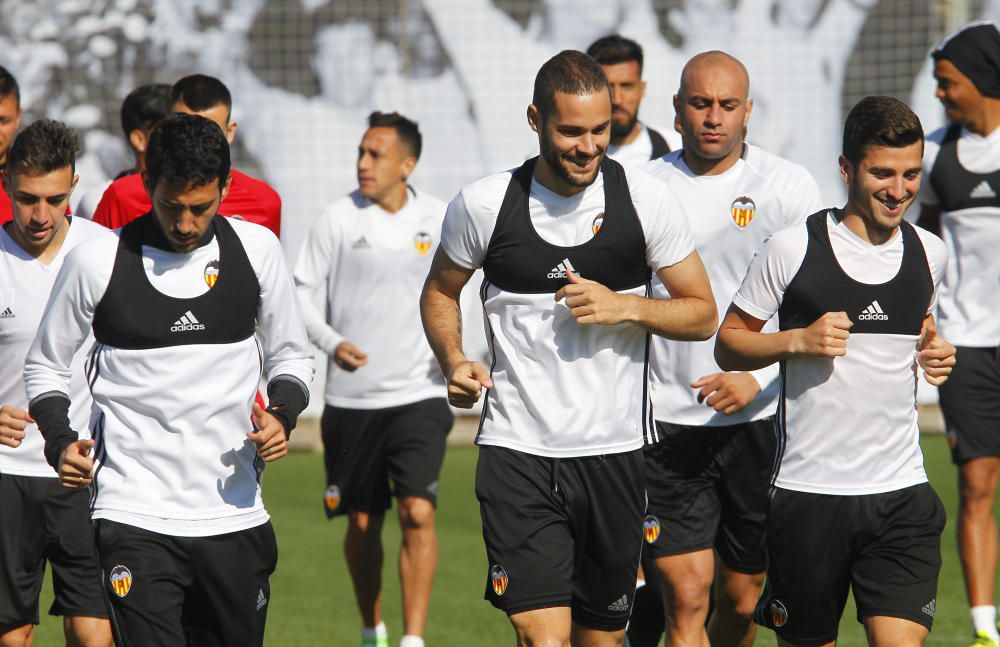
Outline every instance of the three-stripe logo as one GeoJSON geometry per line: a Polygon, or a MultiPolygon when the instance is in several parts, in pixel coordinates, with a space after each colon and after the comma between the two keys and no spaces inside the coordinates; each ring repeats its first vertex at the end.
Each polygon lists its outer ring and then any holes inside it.
{"type": "Polygon", "coordinates": [[[570,271],[579,275],[579,273],[573,266],[569,259],[567,257],[555,267],[551,269],[546,278],[554,279],[563,278],[568,278],[566,272],[570,271]]]}
{"type": "Polygon", "coordinates": [[[170,328],[171,332],[180,332],[187,331],[204,330],[206,327],[198,321],[194,314],[189,310],[176,321],[174,323],[170,328]]]}
{"type": "Polygon", "coordinates": [[[883,311],[877,300],[875,300],[859,315],[858,320],[879,320],[884,321],[888,320],[888,316],[883,311]]]}

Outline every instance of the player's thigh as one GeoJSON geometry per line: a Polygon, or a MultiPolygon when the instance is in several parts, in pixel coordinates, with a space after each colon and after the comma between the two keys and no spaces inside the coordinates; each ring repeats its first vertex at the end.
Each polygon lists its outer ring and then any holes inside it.
{"type": "Polygon", "coordinates": [[[44,519],[38,483],[46,479],[6,474],[1,474],[0,479],[0,627],[18,627],[37,623],[39,619],[38,599],[44,576],[44,558],[45,542],[44,519]]]}
{"type": "Polygon", "coordinates": [[[714,430],[702,427],[687,427],[656,421],[660,442],[644,448],[648,504],[643,526],[647,552],[655,558],[686,554],[714,547],[720,514],[720,503],[717,490],[719,475],[715,461],[720,435],[714,430]]]}
{"type": "Polygon", "coordinates": [[[953,462],[960,464],[975,458],[986,456],[1000,456],[1000,370],[996,363],[996,348],[957,347],[956,364],[948,380],[939,387],[940,405],[944,419],[953,462]]]}
{"type": "Polygon", "coordinates": [[[98,520],[96,535],[97,554],[100,564],[103,590],[108,602],[108,611],[117,647],[171,647],[186,644],[182,617],[186,596],[191,584],[192,572],[189,555],[182,543],[175,538],[128,525],[105,520],[98,520]]]}
{"type": "Polygon", "coordinates": [[[929,629],[923,625],[908,620],[891,617],[877,616],[863,619],[869,647],[921,647],[929,633],[929,629]]]}
{"type": "Polygon", "coordinates": [[[107,612],[102,593],[100,572],[94,541],[94,528],[90,516],[90,490],[70,490],[63,487],[53,478],[52,483],[48,485],[45,500],[45,519],[47,542],[46,556],[52,569],[53,579],[54,599],[50,613],[56,615],[98,618],[107,618],[107,612]]]}
{"type": "Polygon", "coordinates": [[[767,577],[765,587],[754,613],[757,624],[773,629],[778,636],[792,645],[821,645],[836,640],[839,623],[846,601],[850,584],[856,504],[851,497],[807,493],[775,488],[771,498],[766,529],[767,577]]]}
{"type": "Polygon", "coordinates": [[[945,524],[946,516],[943,504],[927,482],[898,491],[866,497],[865,515],[870,521],[872,529],[853,566],[852,583],[859,619],[881,616],[906,620],[930,630],[936,611],[936,591],[941,564],[940,537],[945,524]]]}
{"type": "Polygon", "coordinates": [[[634,598],[636,577],[643,540],[641,526],[645,505],[645,465],[642,449],[630,452],[574,459],[561,469],[559,483],[567,499],[577,556],[574,564],[573,620],[577,625],[602,632],[616,632],[624,630],[634,598]]]}
{"type": "Polygon", "coordinates": [[[557,461],[495,446],[480,446],[476,476],[476,494],[479,501],[487,559],[487,578],[484,598],[509,615],[546,608],[569,607],[572,603],[574,568],[574,540],[563,496],[557,489],[554,479],[557,461]]]}
{"type": "Polygon", "coordinates": [[[730,434],[730,441],[720,452],[719,460],[722,476],[719,486],[721,509],[716,549],[722,562],[731,570],[746,574],[758,574],[765,570],[764,533],[769,502],[768,497],[777,449],[777,431],[772,417],[723,429],[730,434]]]}
{"type": "Polygon", "coordinates": [[[191,644],[207,647],[255,647],[263,644],[266,619],[271,600],[270,577],[277,565],[277,545],[272,525],[268,522],[252,528],[222,535],[193,539],[192,552],[196,573],[194,595],[196,612],[189,613],[191,644]]]}
{"type": "Polygon", "coordinates": [[[385,457],[388,476],[393,485],[393,493],[397,498],[416,497],[426,499],[436,505],[438,490],[438,481],[445,454],[446,438],[454,422],[453,415],[445,398],[433,398],[400,407],[387,425],[385,457]]]}
{"type": "Polygon", "coordinates": [[[370,410],[341,408],[327,405],[321,417],[321,432],[324,450],[324,463],[326,474],[326,490],[324,494],[324,506],[328,518],[346,513],[350,508],[379,514],[390,507],[389,485],[385,461],[386,425],[388,418],[384,409],[370,410]]]}

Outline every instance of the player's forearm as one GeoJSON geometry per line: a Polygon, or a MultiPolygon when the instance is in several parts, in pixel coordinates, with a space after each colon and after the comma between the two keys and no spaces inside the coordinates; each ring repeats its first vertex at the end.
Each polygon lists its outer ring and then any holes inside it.
{"type": "Polygon", "coordinates": [[[299,284],[299,280],[296,276],[298,300],[309,341],[328,355],[332,354],[340,342],[344,341],[344,337],[326,321],[325,317],[314,302],[314,292],[306,286],[299,284]]]}
{"type": "Polygon", "coordinates": [[[459,300],[442,292],[429,280],[421,295],[421,317],[426,337],[444,374],[449,376],[452,368],[466,360],[462,345],[462,315],[459,300]]]}
{"type": "Polygon", "coordinates": [[[72,430],[69,418],[70,401],[67,395],[61,392],[52,392],[39,395],[29,403],[29,413],[35,421],[45,441],[44,446],[44,455],[49,465],[58,470],[60,459],[66,447],[78,439],[78,434],[72,430]]]}
{"type": "Polygon", "coordinates": [[[685,297],[670,299],[658,299],[629,295],[622,297],[629,300],[628,306],[631,313],[629,320],[644,327],[654,334],[667,338],[682,341],[701,341],[709,339],[715,332],[718,324],[717,308],[714,301],[697,297],[685,297]]]}
{"type": "Polygon", "coordinates": [[[800,330],[793,330],[770,333],[757,332],[745,329],[723,327],[718,332],[715,348],[715,360],[724,371],[752,371],[766,367],[795,355],[795,342],[800,330]]]}

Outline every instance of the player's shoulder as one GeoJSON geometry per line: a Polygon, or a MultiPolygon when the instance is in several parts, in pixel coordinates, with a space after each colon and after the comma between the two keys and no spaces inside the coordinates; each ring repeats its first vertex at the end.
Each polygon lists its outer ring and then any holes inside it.
{"type": "Polygon", "coordinates": [[[948,253],[946,244],[939,236],[917,225],[911,225],[917,234],[927,256],[933,261],[942,261],[946,258],[948,253]]]}
{"type": "Polygon", "coordinates": [[[106,227],[81,216],[73,216],[70,223],[70,230],[74,246],[86,240],[109,233],[110,230],[106,227]]]}
{"type": "Polygon", "coordinates": [[[112,182],[105,190],[101,197],[125,195],[130,195],[140,191],[145,193],[145,189],[143,185],[142,173],[131,173],[120,177],[112,182]]]}
{"type": "Polygon", "coordinates": [[[461,189],[452,202],[461,201],[469,215],[473,217],[491,217],[495,218],[502,204],[508,186],[516,169],[509,169],[486,176],[467,185],[461,189]]]}
{"type": "Polygon", "coordinates": [[[66,254],[66,263],[78,265],[83,268],[97,267],[107,264],[113,264],[116,256],[121,228],[112,230],[82,218],[74,218],[71,227],[71,231],[76,230],[72,238],[72,246],[66,254]]]}
{"type": "Polygon", "coordinates": [[[416,202],[424,213],[430,215],[438,215],[442,218],[447,207],[447,203],[438,197],[418,187],[410,186],[416,202]]]}
{"type": "Polygon", "coordinates": [[[674,150],[660,157],[651,160],[640,166],[640,170],[654,177],[662,180],[666,180],[679,174],[690,174],[682,160],[682,150],[674,150]]]}
{"type": "MultiPolygon", "coordinates": [[[[782,257],[794,257],[803,255],[808,247],[808,223],[804,221],[790,227],[778,230],[772,234],[765,240],[763,248],[768,255],[782,257]]],[[[820,212],[825,223],[829,217],[828,209],[820,212]]]]}
{"type": "Polygon", "coordinates": [[[771,181],[786,184],[790,181],[816,183],[812,175],[806,167],[798,163],[770,152],[751,144],[746,144],[746,150],[744,161],[748,167],[761,176],[771,181]]]}
{"type": "Polygon", "coordinates": [[[240,218],[217,215],[216,218],[225,218],[243,244],[251,259],[255,253],[280,252],[280,243],[278,239],[270,229],[262,225],[244,220],[240,218]]]}

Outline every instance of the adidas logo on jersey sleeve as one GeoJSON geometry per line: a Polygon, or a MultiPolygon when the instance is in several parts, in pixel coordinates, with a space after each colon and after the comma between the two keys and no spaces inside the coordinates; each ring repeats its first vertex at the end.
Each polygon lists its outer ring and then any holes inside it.
{"type": "Polygon", "coordinates": [[[555,267],[551,269],[547,275],[547,278],[553,279],[564,278],[568,278],[566,272],[568,270],[578,275],[579,277],[579,272],[575,269],[568,258],[566,258],[555,267]]]}
{"type": "Polygon", "coordinates": [[[874,300],[858,317],[859,320],[875,320],[886,321],[889,319],[880,306],[877,300],[874,300]]]}
{"type": "Polygon", "coordinates": [[[973,188],[969,195],[970,198],[978,199],[991,198],[995,198],[996,194],[990,185],[985,179],[973,188]]]}
{"type": "Polygon", "coordinates": [[[10,307],[7,307],[0,315],[0,319],[4,319],[15,318],[16,316],[10,307]]]}
{"type": "Polygon", "coordinates": [[[174,323],[170,328],[171,332],[181,332],[188,331],[205,330],[206,327],[198,321],[194,314],[189,310],[176,321],[174,323]]]}

